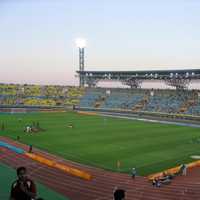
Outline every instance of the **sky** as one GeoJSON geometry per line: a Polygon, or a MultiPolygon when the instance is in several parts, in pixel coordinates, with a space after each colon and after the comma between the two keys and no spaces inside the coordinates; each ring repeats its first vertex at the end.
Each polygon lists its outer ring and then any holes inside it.
{"type": "Polygon", "coordinates": [[[78,69],[78,50],[74,43],[76,38],[85,38],[87,41],[85,62],[86,70],[141,70],[164,69],[180,69],[195,68],[200,69],[200,1],[198,0],[97,0],[0,0],[0,83],[23,83],[46,84],[71,85],[78,85],[78,78],[75,76],[78,69]]]}

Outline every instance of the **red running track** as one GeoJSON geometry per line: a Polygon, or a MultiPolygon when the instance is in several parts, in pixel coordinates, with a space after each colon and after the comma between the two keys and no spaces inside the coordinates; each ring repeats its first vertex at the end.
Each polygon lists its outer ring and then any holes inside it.
{"type": "MultiPolygon", "coordinates": [[[[21,166],[26,166],[32,178],[63,195],[70,198],[70,200],[112,200],[113,187],[118,186],[126,190],[127,200],[193,200],[200,199],[200,168],[194,168],[188,171],[188,175],[175,178],[170,185],[167,185],[160,188],[153,188],[150,182],[144,177],[137,177],[133,181],[129,175],[125,174],[110,172],[92,167],[72,162],[40,150],[34,148],[34,152],[49,158],[58,160],[62,163],[88,172],[92,174],[94,178],[92,181],[88,181],[69,175],[64,172],[57,169],[48,167],[44,165],[34,161],[23,155],[16,154],[7,149],[0,148],[0,162],[4,163],[14,168],[21,166]]],[[[28,146],[25,145],[4,137],[0,137],[0,140],[24,149],[28,151],[28,146]]]]}

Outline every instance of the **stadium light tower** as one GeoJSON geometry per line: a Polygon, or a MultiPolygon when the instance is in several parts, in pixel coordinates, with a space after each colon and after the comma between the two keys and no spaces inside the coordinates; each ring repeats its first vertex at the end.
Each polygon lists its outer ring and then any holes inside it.
{"type": "MultiPolygon", "coordinates": [[[[76,45],[79,49],[79,71],[81,71],[79,72],[84,71],[84,50],[86,46],[86,40],[81,38],[77,38],[79,39],[76,39],[76,45]]],[[[84,76],[80,73],[79,82],[79,86],[82,87],[84,86],[84,76]]]]}

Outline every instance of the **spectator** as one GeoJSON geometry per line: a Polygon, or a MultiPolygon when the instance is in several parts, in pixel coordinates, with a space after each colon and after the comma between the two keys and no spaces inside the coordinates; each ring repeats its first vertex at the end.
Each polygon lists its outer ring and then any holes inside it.
{"type": "Polygon", "coordinates": [[[159,179],[158,178],[154,178],[152,182],[152,185],[156,187],[160,187],[161,185],[161,183],[159,179]]]}
{"type": "Polygon", "coordinates": [[[156,187],[161,187],[161,185],[166,184],[164,185],[169,184],[170,184],[172,179],[174,178],[174,175],[172,174],[167,174],[164,172],[162,176],[163,177],[157,177],[152,180],[152,185],[156,187]]]}
{"type": "Polygon", "coordinates": [[[114,200],[125,200],[125,190],[121,189],[117,189],[119,188],[117,187],[114,188],[114,194],[113,192],[114,198],[114,200]]]}
{"type": "Polygon", "coordinates": [[[180,167],[179,171],[175,173],[176,176],[181,175],[182,175],[186,176],[187,170],[187,166],[184,164],[183,163],[180,167]]]}
{"type": "Polygon", "coordinates": [[[17,169],[17,173],[18,179],[15,181],[13,183],[11,187],[10,200],[33,200],[36,196],[36,187],[33,181],[27,177],[27,171],[25,167],[20,167],[18,168],[17,169]]]}
{"type": "Polygon", "coordinates": [[[170,184],[172,179],[171,178],[171,177],[167,175],[162,177],[159,179],[159,180],[161,184],[170,184]]]}
{"type": "Polygon", "coordinates": [[[182,164],[181,167],[183,177],[184,176],[186,176],[187,172],[187,168],[186,164],[182,164]]]}

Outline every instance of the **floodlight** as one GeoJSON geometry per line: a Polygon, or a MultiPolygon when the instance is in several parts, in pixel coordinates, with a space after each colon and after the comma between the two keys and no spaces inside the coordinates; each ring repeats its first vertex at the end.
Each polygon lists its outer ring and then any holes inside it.
{"type": "Polygon", "coordinates": [[[84,48],[86,45],[86,40],[81,38],[77,38],[75,42],[77,47],[80,48],[84,48]]]}

